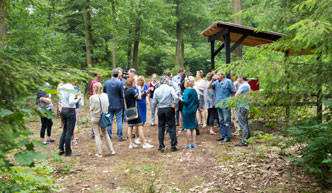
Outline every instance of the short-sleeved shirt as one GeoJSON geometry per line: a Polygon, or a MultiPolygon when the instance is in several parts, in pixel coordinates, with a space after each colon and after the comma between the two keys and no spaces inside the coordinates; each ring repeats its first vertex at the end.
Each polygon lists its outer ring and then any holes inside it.
{"type": "MultiPolygon", "coordinates": [[[[126,88],[124,92],[125,96],[126,107],[128,108],[137,106],[136,105],[136,99],[138,95],[135,89],[133,88],[126,88]]],[[[128,120],[128,126],[137,124],[142,123],[142,119],[140,114],[138,106],[137,105],[138,118],[133,120],[128,120]]]]}
{"type": "MultiPolygon", "coordinates": [[[[249,82],[245,82],[241,84],[237,92],[238,95],[244,94],[250,91],[251,89],[249,84],[247,83],[249,82]]],[[[245,109],[249,110],[249,97],[247,97],[241,101],[239,106],[242,107],[247,108],[245,109]]]]}
{"type": "Polygon", "coordinates": [[[224,78],[222,82],[221,82],[218,80],[217,79],[214,83],[213,81],[212,87],[215,91],[216,99],[215,105],[217,105],[224,100],[224,104],[225,103],[227,98],[232,97],[232,94],[236,92],[236,90],[234,86],[232,81],[230,79],[224,78]]]}

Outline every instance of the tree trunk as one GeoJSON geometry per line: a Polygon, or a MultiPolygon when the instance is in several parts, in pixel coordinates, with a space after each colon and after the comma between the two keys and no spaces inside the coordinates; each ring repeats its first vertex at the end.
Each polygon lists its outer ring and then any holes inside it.
{"type": "MultiPolygon", "coordinates": [[[[131,56],[132,52],[132,43],[130,40],[128,44],[127,57],[127,67],[128,69],[131,68],[132,64],[131,66],[131,60],[132,54],[131,56]]],[[[129,32],[128,36],[130,37],[132,32],[130,29],[129,32]]]]}
{"type": "Polygon", "coordinates": [[[113,68],[116,68],[116,44],[117,46],[116,37],[116,27],[115,29],[116,23],[116,17],[115,8],[115,4],[114,0],[111,0],[112,6],[113,23],[114,28],[113,26],[113,51],[112,60],[113,68]]]}
{"type": "Polygon", "coordinates": [[[181,56],[180,65],[183,66],[184,66],[184,42],[182,39],[181,44],[181,56]]]}
{"type": "Polygon", "coordinates": [[[88,69],[91,66],[93,66],[92,49],[92,31],[90,23],[90,15],[89,0],[86,0],[86,2],[84,6],[83,7],[83,11],[84,11],[83,15],[84,17],[85,31],[86,37],[85,35],[86,49],[86,53],[88,69]]]}
{"type": "Polygon", "coordinates": [[[133,54],[133,66],[138,72],[138,50],[139,46],[140,32],[140,26],[141,22],[140,15],[140,0],[138,2],[138,8],[136,24],[135,33],[134,47],[133,54]]]}
{"type": "Polygon", "coordinates": [[[181,62],[181,54],[182,36],[181,23],[179,15],[180,13],[180,2],[179,0],[175,0],[176,8],[176,15],[177,19],[176,26],[176,34],[177,38],[176,45],[175,62],[175,67],[178,68],[180,66],[181,62]]]}
{"type": "Polygon", "coordinates": [[[7,43],[8,39],[7,24],[8,13],[7,12],[7,1],[5,0],[0,0],[0,48],[4,47],[7,43]]]}
{"type": "MultiPolygon", "coordinates": [[[[242,0],[232,0],[232,13],[233,15],[241,11],[242,9],[242,0]]],[[[242,46],[240,45],[233,51],[235,55],[241,59],[242,59],[242,46]]],[[[242,19],[240,18],[233,18],[233,23],[240,24],[242,24],[242,19]]]]}

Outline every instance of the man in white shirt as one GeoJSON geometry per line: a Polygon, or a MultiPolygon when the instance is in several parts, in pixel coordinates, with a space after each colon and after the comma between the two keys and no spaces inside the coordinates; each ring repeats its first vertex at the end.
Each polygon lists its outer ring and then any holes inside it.
{"type": "Polygon", "coordinates": [[[62,86],[59,89],[60,95],[59,93],[61,106],[62,107],[61,114],[63,122],[63,132],[62,132],[59,144],[59,155],[63,155],[64,154],[67,156],[79,156],[79,154],[73,153],[71,149],[71,140],[73,133],[75,125],[76,119],[75,109],[76,107],[76,103],[80,101],[81,97],[72,93],[76,92],[73,85],[69,83],[67,83],[62,86]]]}

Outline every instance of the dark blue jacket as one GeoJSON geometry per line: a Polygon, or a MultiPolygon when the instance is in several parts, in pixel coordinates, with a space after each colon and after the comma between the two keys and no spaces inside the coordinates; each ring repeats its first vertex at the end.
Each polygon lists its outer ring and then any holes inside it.
{"type": "Polygon", "coordinates": [[[123,109],[123,84],[119,80],[115,78],[111,78],[111,79],[106,81],[104,85],[103,91],[106,93],[107,93],[109,101],[109,110],[116,110],[123,109]]]}

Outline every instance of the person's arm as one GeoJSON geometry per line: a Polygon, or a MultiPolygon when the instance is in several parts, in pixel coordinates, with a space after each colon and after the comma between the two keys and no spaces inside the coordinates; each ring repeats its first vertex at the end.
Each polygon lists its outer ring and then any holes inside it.
{"type": "Polygon", "coordinates": [[[72,94],[68,93],[69,95],[69,102],[68,100],[69,105],[72,105],[70,106],[74,105],[81,100],[81,96],[79,96],[72,94]]]}
{"type": "Polygon", "coordinates": [[[236,89],[232,81],[230,79],[229,82],[229,88],[232,94],[232,96],[234,96],[236,92],[236,89]]]}
{"type": "Polygon", "coordinates": [[[215,82],[214,84],[215,80],[213,77],[208,87],[208,89],[212,89],[210,88],[215,89],[215,82]]]}
{"type": "Polygon", "coordinates": [[[44,102],[44,103],[48,105],[52,103],[51,100],[51,99],[44,97],[40,97],[40,99],[39,100],[44,102]]]}
{"type": "Polygon", "coordinates": [[[137,100],[141,100],[142,96],[141,89],[141,87],[137,87],[138,91],[138,96],[136,98],[137,100]]]}
{"type": "Polygon", "coordinates": [[[184,94],[182,100],[183,105],[184,104],[188,104],[189,103],[189,99],[188,92],[184,92],[184,94]]]}
{"type": "Polygon", "coordinates": [[[90,107],[90,111],[91,113],[96,112],[98,108],[97,105],[93,100],[93,96],[92,95],[89,99],[90,107]]]}
{"type": "Polygon", "coordinates": [[[173,88],[171,90],[171,94],[174,100],[174,104],[177,104],[178,100],[178,96],[175,91],[174,88],[170,87],[173,88]]]}

